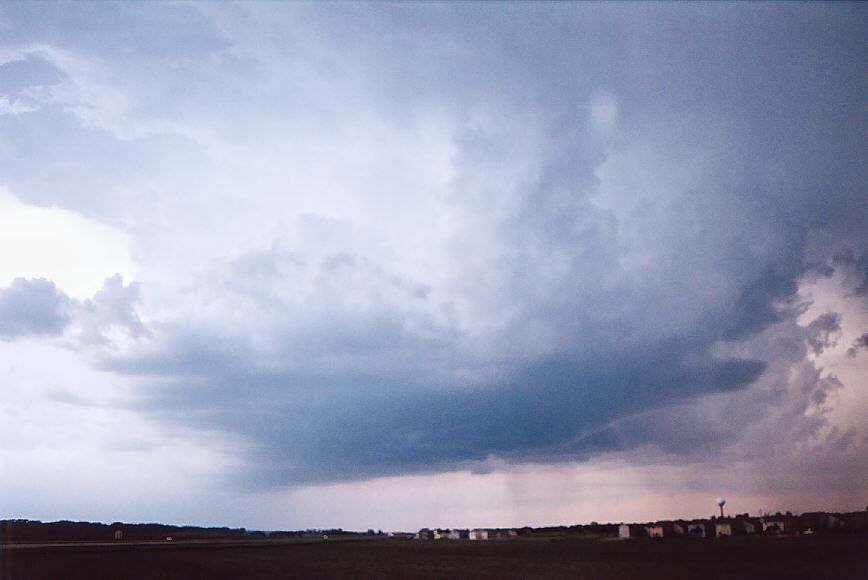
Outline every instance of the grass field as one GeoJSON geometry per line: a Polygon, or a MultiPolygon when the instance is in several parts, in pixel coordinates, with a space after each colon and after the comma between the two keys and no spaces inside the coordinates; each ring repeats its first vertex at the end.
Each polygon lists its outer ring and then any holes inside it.
{"type": "Polygon", "coordinates": [[[633,541],[561,539],[514,539],[483,542],[447,541],[373,540],[300,542],[216,542],[54,546],[0,549],[0,576],[1,580],[79,579],[165,579],[384,578],[392,579],[475,578],[564,578],[577,579],[668,578],[722,578],[824,578],[835,579],[868,578],[868,538],[849,536],[817,537],[637,540],[633,541]]]}

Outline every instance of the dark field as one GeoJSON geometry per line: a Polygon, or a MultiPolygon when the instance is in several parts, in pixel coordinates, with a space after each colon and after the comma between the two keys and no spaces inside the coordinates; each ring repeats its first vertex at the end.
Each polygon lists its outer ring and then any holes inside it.
{"type": "Polygon", "coordinates": [[[868,538],[849,536],[782,538],[730,538],[718,540],[682,539],[618,541],[600,541],[569,539],[516,539],[481,542],[449,541],[371,540],[273,544],[159,544],[144,546],[82,546],[16,549],[0,548],[0,576],[1,580],[78,579],[206,579],[271,578],[568,578],[572,579],[639,578],[700,578],[704,580],[730,578],[868,578],[868,538]]]}

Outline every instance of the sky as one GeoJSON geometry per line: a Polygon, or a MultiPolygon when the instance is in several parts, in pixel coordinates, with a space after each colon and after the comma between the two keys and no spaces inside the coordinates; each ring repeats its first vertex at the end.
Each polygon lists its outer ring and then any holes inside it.
{"type": "Polygon", "coordinates": [[[868,10],[860,4],[406,3],[15,3],[0,4],[0,517],[232,525],[258,529],[522,526],[711,516],[721,494],[734,512],[864,509],[868,501],[868,103],[866,99],[868,10]]]}

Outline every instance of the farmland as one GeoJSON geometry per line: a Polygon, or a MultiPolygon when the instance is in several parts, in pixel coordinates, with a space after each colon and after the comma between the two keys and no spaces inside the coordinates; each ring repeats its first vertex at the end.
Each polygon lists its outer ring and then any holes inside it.
{"type": "Polygon", "coordinates": [[[419,541],[392,539],[364,539],[328,541],[221,541],[76,544],[0,548],[0,576],[1,580],[78,579],[108,578],[125,579],[334,578],[407,578],[428,579],[450,577],[475,578],[663,578],[702,577],[706,579],[742,577],[784,578],[868,578],[868,539],[848,534],[810,537],[763,537],[698,540],[686,538],[659,540],[597,540],[562,537],[509,539],[480,542],[456,541],[419,541]]]}

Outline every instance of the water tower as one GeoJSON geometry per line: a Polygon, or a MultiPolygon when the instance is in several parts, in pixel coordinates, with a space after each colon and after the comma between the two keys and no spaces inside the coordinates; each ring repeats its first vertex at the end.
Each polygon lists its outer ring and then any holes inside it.
{"type": "Polygon", "coordinates": [[[725,498],[723,497],[717,497],[716,500],[715,500],[720,509],[720,517],[722,518],[724,517],[724,513],[723,509],[726,502],[725,498]]]}

